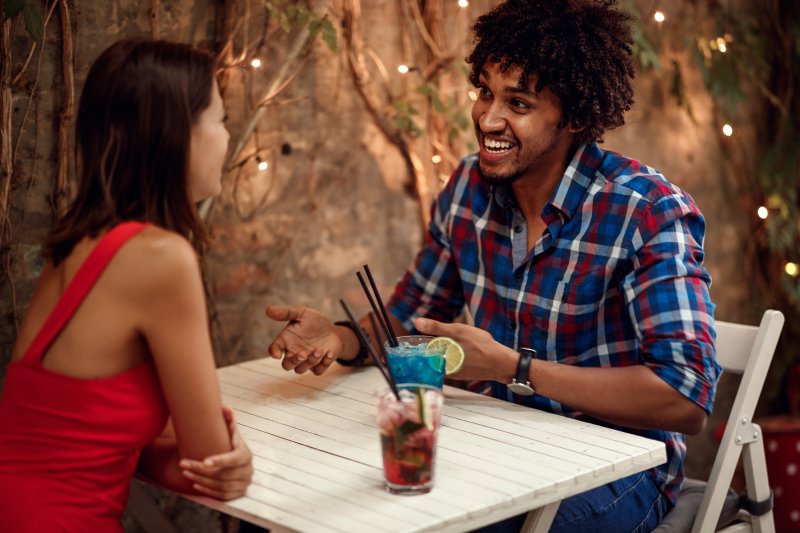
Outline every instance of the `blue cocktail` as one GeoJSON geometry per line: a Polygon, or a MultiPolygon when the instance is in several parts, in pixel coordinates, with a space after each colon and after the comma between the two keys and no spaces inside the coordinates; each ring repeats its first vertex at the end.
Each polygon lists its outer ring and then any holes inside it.
{"type": "Polygon", "coordinates": [[[444,347],[432,352],[428,351],[428,342],[435,337],[421,335],[414,336],[401,336],[397,338],[399,344],[396,348],[386,344],[387,363],[397,384],[405,384],[412,383],[428,385],[442,389],[445,370],[444,347]]]}

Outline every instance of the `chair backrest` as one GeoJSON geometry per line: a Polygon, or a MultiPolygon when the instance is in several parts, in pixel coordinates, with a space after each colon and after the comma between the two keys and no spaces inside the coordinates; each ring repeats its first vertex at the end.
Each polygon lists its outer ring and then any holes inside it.
{"type": "MultiPolygon", "coordinates": [[[[692,531],[693,533],[714,531],[739,458],[743,453],[748,496],[755,501],[767,500],[770,494],[767,479],[762,436],[759,426],[751,422],[784,322],[784,314],[775,310],[766,310],[758,327],[716,321],[717,336],[716,341],[717,361],[726,371],[743,375],[727,423],[725,430],[692,531]]],[[[774,531],[773,516],[771,512],[760,517],[754,517],[751,523],[753,531],[774,531]]]]}

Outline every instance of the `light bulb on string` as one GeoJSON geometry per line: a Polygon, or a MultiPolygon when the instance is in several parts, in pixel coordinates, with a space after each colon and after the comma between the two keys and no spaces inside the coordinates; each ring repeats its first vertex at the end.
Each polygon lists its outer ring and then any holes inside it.
{"type": "Polygon", "coordinates": [[[730,137],[733,133],[733,129],[732,126],[727,123],[723,125],[722,129],[722,133],[726,136],[730,137]]]}
{"type": "Polygon", "coordinates": [[[256,69],[260,67],[262,63],[260,59],[258,58],[253,58],[250,63],[252,67],[256,69]]]}
{"type": "Polygon", "coordinates": [[[407,74],[409,71],[410,70],[408,66],[404,64],[402,64],[398,66],[397,69],[400,74],[407,74]]]}
{"type": "Polygon", "coordinates": [[[434,164],[439,164],[442,160],[442,159],[441,155],[437,154],[434,154],[431,159],[434,164]]]}
{"type": "Polygon", "coordinates": [[[460,8],[464,8],[468,7],[469,3],[468,0],[458,0],[458,5],[460,8]]]}
{"type": "Polygon", "coordinates": [[[476,92],[472,90],[469,90],[467,94],[469,99],[473,102],[477,101],[478,97],[476,92]]]}
{"type": "Polygon", "coordinates": [[[662,24],[665,20],[665,15],[660,11],[656,11],[654,14],[654,19],[657,23],[662,24]]]}
{"type": "Polygon", "coordinates": [[[258,164],[257,167],[259,171],[264,171],[268,169],[268,162],[266,161],[258,160],[258,164]]]}
{"type": "Polygon", "coordinates": [[[768,218],[769,212],[769,210],[764,206],[760,206],[757,210],[757,214],[759,218],[763,220],[768,218]]]}
{"type": "Polygon", "coordinates": [[[717,47],[717,48],[721,53],[725,53],[727,50],[727,46],[725,41],[722,37],[718,37],[716,41],[717,47]]]}
{"type": "Polygon", "coordinates": [[[786,262],[784,269],[789,276],[796,277],[800,274],[800,267],[797,263],[791,262],[786,262]]]}

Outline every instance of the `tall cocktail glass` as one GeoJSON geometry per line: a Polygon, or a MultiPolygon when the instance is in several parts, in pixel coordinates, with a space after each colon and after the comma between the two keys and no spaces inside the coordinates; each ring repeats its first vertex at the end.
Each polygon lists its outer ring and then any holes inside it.
{"type": "Polygon", "coordinates": [[[435,337],[423,335],[398,336],[398,346],[394,347],[385,342],[387,363],[397,384],[413,383],[430,385],[442,389],[445,371],[444,347],[431,353],[427,348],[428,343],[435,337]]]}
{"type": "Polygon", "coordinates": [[[441,389],[423,384],[398,384],[400,401],[390,389],[381,390],[378,397],[377,416],[381,442],[386,489],[393,494],[409,495],[427,493],[433,488],[433,482],[437,437],[440,424],[443,397],[441,389]]]}

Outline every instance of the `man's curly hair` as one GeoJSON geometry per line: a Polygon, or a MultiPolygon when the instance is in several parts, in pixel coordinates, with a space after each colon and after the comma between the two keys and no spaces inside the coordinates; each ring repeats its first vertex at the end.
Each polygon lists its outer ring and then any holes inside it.
{"type": "Polygon", "coordinates": [[[537,92],[546,86],[560,99],[566,124],[585,128],[574,135],[577,143],[601,141],[603,132],[624,124],[624,114],[633,104],[632,80],[635,74],[632,50],[631,16],[617,8],[615,0],[508,0],[489,12],[478,18],[473,27],[476,44],[466,61],[472,65],[469,80],[476,87],[480,85],[479,76],[486,62],[498,62],[504,72],[511,66],[521,67],[520,87],[527,86],[529,75],[538,75],[537,92]]]}

